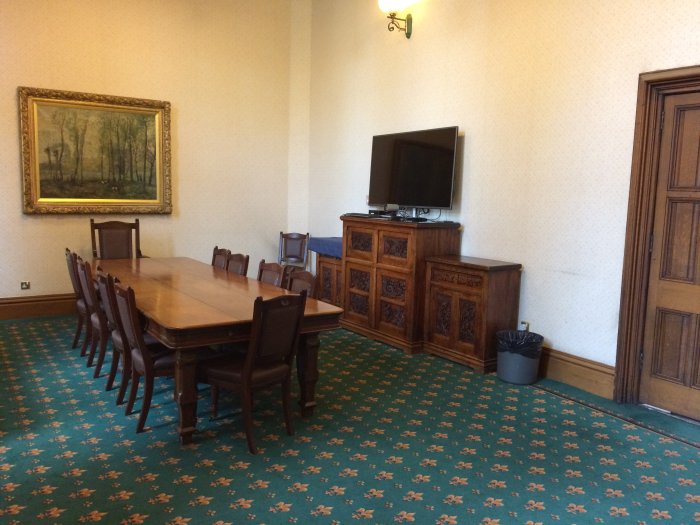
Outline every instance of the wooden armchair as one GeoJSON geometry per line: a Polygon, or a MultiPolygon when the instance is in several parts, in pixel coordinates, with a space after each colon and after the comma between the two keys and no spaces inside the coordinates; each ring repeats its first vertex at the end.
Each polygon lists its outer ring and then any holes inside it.
{"type": "Polygon", "coordinates": [[[278,263],[284,266],[296,266],[305,269],[308,261],[308,249],[309,233],[304,234],[298,233],[286,233],[280,232],[278,259],[278,263]]]}
{"type": "Polygon", "coordinates": [[[119,259],[137,257],[143,257],[140,247],[140,238],[139,219],[137,218],[133,223],[118,221],[111,221],[96,223],[91,217],[90,221],[92,240],[92,250],[94,258],[105,259],[119,259]]]}
{"type": "Polygon", "coordinates": [[[211,385],[212,405],[213,416],[216,417],[218,409],[218,393],[220,388],[236,391],[240,394],[245,431],[249,450],[253,454],[258,453],[253,438],[253,391],[279,384],[282,390],[282,403],[287,434],[293,435],[294,431],[291,418],[290,401],[290,388],[292,365],[298,343],[301,321],[303,317],[307,293],[303,291],[298,295],[285,295],[264,301],[261,296],[255,300],[250,342],[245,355],[226,356],[198,363],[198,376],[200,381],[211,385]]]}

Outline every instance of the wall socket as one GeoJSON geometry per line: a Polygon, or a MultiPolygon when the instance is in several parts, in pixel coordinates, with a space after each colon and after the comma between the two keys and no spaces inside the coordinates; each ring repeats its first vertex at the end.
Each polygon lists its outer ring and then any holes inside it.
{"type": "Polygon", "coordinates": [[[23,290],[29,290],[30,288],[30,281],[21,281],[20,285],[20,289],[23,290]]]}
{"type": "Polygon", "coordinates": [[[529,325],[530,323],[526,321],[520,321],[519,328],[520,331],[529,331],[529,325]]]}

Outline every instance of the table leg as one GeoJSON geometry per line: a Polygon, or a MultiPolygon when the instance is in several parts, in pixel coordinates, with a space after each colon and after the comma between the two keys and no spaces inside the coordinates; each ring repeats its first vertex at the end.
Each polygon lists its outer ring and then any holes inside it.
{"type": "Polygon", "coordinates": [[[318,363],[319,337],[317,333],[311,333],[307,334],[301,334],[297,356],[297,372],[300,389],[300,397],[299,404],[301,408],[301,412],[304,417],[312,416],[316,405],[315,396],[315,386],[318,380],[318,363]]]}
{"type": "Polygon", "coordinates": [[[190,351],[176,350],[176,356],[175,379],[175,399],[178,406],[179,418],[178,430],[181,444],[188,444],[192,442],[192,436],[196,428],[197,402],[197,392],[196,371],[197,357],[195,352],[190,351]]]}

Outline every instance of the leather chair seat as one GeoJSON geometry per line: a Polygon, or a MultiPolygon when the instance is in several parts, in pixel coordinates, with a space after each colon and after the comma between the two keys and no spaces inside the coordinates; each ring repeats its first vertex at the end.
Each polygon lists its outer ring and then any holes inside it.
{"type": "MultiPolygon", "coordinates": [[[[157,371],[170,369],[174,369],[176,360],[175,359],[175,352],[162,345],[158,345],[155,347],[149,348],[153,361],[153,368],[157,371]]],[[[143,358],[141,353],[136,351],[132,351],[132,362],[136,365],[138,369],[143,369],[145,366],[143,358]]]]}
{"type": "MultiPolygon", "coordinates": [[[[200,370],[206,381],[226,382],[235,385],[239,385],[243,382],[244,357],[222,357],[206,361],[200,365],[200,370]]],[[[252,370],[251,377],[251,386],[255,388],[278,382],[290,373],[290,367],[285,363],[273,363],[269,365],[258,365],[252,370]]]]}

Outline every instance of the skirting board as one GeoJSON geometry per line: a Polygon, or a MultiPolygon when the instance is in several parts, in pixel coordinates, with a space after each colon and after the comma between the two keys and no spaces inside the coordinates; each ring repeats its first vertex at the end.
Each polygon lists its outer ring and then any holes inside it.
{"type": "Polygon", "coordinates": [[[53,295],[7,298],[0,298],[0,320],[19,319],[19,318],[49,316],[60,315],[67,315],[76,312],[75,300],[75,295],[71,294],[58,294],[53,295]]]}
{"type": "Polygon", "coordinates": [[[615,370],[613,366],[603,364],[545,347],[542,351],[540,362],[540,376],[579,388],[585,391],[611,400],[613,399],[615,370]]]}
{"type": "MultiPolygon", "coordinates": [[[[613,399],[614,379],[614,367],[545,347],[542,351],[540,363],[540,375],[581,389],[608,399],[613,399]]],[[[60,295],[36,296],[21,298],[0,298],[0,320],[5,320],[41,316],[64,315],[75,313],[75,296],[71,294],[58,294],[60,295]]]]}

